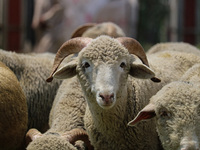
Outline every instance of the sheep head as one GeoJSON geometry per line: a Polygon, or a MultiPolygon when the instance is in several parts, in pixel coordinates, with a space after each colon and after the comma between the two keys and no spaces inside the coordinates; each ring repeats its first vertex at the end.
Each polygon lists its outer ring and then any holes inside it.
{"type": "Polygon", "coordinates": [[[192,83],[188,82],[183,82],[177,81],[169,84],[165,86],[155,95],[150,99],[150,103],[143,108],[133,120],[128,123],[129,126],[134,126],[141,121],[149,120],[153,118],[156,120],[151,120],[156,122],[156,126],[159,137],[163,146],[166,150],[170,149],[174,150],[193,149],[200,149],[200,139],[199,135],[200,129],[199,125],[200,121],[199,122],[200,112],[200,97],[199,85],[197,86],[192,83]]]}
{"type": "Polygon", "coordinates": [[[86,38],[75,38],[70,40],[65,44],[61,47],[56,56],[54,63],[54,69],[50,77],[46,81],[51,81],[53,77],[62,79],[71,77],[77,75],[83,88],[85,93],[89,91],[95,95],[97,103],[103,108],[109,108],[113,107],[116,101],[118,91],[122,87],[126,85],[128,74],[134,77],[144,79],[155,78],[155,74],[150,68],[144,51],[141,45],[135,40],[131,38],[123,37],[115,39],[111,38],[107,36],[101,36],[93,40],[86,38]],[[59,65],[66,56],[71,53],[72,49],[76,51],[74,52],[78,52],[78,48],[80,52],[76,58],[58,70],[57,69],[59,65]],[[131,54],[136,55],[144,64],[138,64],[134,62],[135,58],[131,54]],[[70,43],[76,43],[76,45],[70,43]]]}

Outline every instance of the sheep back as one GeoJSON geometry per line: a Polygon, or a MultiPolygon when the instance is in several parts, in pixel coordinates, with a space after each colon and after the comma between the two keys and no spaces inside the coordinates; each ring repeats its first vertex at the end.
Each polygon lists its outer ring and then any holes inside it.
{"type": "Polygon", "coordinates": [[[200,50],[196,47],[188,43],[182,42],[168,42],[164,43],[159,43],[151,47],[147,52],[147,54],[151,54],[165,51],[177,51],[181,52],[192,53],[196,54],[200,56],[200,50]]]}
{"type": "Polygon", "coordinates": [[[83,128],[83,117],[85,113],[86,102],[79,83],[77,78],[75,77],[73,78],[64,80],[57,92],[57,94],[53,103],[52,109],[51,109],[49,122],[50,130],[48,131],[61,132],[63,133],[74,128],[78,127],[83,128]]]}
{"type": "Polygon", "coordinates": [[[28,121],[28,113],[26,99],[22,89],[19,82],[13,72],[7,67],[2,63],[0,61],[0,119],[0,134],[1,132],[0,141],[0,147],[2,150],[6,150],[19,149],[23,148],[24,141],[23,140],[27,129],[28,121]]]}

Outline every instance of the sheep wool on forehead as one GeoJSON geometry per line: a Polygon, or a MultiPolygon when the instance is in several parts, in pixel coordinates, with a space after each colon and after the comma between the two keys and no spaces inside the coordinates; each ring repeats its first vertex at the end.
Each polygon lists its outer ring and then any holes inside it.
{"type": "Polygon", "coordinates": [[[124,57],[128,55],[129,55],[129,53],[127,49],[117,41],[113,38],[111,38],[107,36],[100,36],[94,40],[83,50],[82,55],[82,56],[91,60],[97,59],[105,61],[105,62],[116,61],[120,58],[118,57],[124,57]]]}

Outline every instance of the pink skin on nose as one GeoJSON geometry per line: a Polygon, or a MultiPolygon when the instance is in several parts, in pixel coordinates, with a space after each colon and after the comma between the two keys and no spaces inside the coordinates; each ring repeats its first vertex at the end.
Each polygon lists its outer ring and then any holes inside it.
{"type": "Polygon", "coordinates": [[[107,95],[104,95],[100,93],[99,96],[100,98],[101,96],[102,102],[103,100],[105,104],[108,105],[112,103],[113,102],[114,94],[113,93],[109,95],[105,94],[107,95]]]}

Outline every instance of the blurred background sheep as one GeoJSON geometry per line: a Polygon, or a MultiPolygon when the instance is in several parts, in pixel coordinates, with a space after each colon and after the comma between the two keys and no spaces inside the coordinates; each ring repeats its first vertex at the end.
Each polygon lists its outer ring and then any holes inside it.
{"type": "Polygon", "coordinates": [[[192,53],[200,56],[200,52],[199,48],[188,43],[182,42],[164,42],[162,43],[158,43],[150,48],[147,52],[147,54],[151,54],[165,51],[177,51],[181,52],[192,53]]]}
{"type": "Polygon", "coordinates": [[[75,30],[71,36],[71,38],[80,37],[86,37],[95,38],[101,35],[108,35],[115,38],[119,37],[123,37],[126,36],[123,30],[116,24],[112,22],[104,22],[96,24],[94,23],[90,23],[82,25],[75,30]]]}

